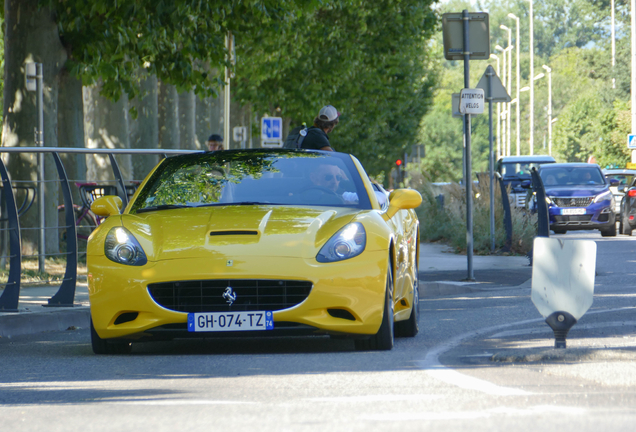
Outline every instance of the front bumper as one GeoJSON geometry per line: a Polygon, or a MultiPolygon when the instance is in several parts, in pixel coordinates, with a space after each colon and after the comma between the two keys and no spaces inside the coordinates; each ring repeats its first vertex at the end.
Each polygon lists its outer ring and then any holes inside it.
{"type": "Polygon", "coordinates": [[[564,207],[559,207],[551,205],[549,209],[550,225],[550,229],[583,230],[589,230],[596,229],[603,230],[608,228],[615,224],[616,218],[616,214],[614,209],[611,205],[611,201],[604,201],[599,203],[594,203],[585,208],[585,214],[573,215],[562,214],[572,208],[564,207]]]}
{"type": "Polygon", "coordinates": [[[89,256],[88,269],[88,285],[92,319],[96,331],[102,339],[119,338],[133,340],[151,339],[162,334],[210,337],[217,333],[187,333],[187,312],[170,310],[161,306],[154,301],[148,290],[148,284],[177,281],[225,279],[291,280],[312,282],[311,291],[305,300],[294,306],[274,312],[274,325],[276,332],[236,332],[245,336],[264,333],[274,335],[293,328],[307,332],[333,334],[371,335],[377,333],[381,323],[384,304],[388,258],[386,251],[366,251],[360,256],[340,262],[324,264],[302,258],[276,257],[237,257],[232,260],[222,257],[215,259],[206,258],[169,260],[151,263],[140,267],[119,265],[102,256],[89,256]],[[345,311],[348,318],[336,317],[344,315],[333,310],[345,311]],[[131,321],[122,317],[135,317],[131,321]]]}

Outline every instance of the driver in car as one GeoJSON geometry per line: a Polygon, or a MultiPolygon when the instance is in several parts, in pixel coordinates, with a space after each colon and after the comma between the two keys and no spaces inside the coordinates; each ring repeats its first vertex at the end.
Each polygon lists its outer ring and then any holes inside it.
{"type": "Polygon", "coordinates": [[[322,164],[312,173],[311,172],[310,179],[315,186],[326,189],[341,197],[346,204],[356,204],[358,201],[357,193],[351,192],[337,193],[340,186],[340,182],[347,179],[346,175],[342,169],[336,165],[322,164]]]}

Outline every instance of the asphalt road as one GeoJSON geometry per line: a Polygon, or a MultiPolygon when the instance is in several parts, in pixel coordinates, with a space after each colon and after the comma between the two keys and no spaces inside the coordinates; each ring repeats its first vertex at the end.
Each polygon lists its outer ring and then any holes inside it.
{"type": "Polygon", "coordinates": [[[586,232],[558,237],[595,239],[598,247],[594,306],[569,333],[567,350],[553,350],[553,335],[531,302],[528,284],[517,288],[422,299],[421,333],[414,339],[399,339],[391,352],[355,352],[352,341],[315,338],[183,341],[137,345],[130,356],[93,356],[87,328],[0,339],[0,430],[36,431],[103,430],[201,431],[408,430],[534,431],[542,429],[589,431],[604,429],[633,431],[636,416],[636,292],[633,285],[636,254],[636,237],[601,238],[596,232],[586,232]]]}

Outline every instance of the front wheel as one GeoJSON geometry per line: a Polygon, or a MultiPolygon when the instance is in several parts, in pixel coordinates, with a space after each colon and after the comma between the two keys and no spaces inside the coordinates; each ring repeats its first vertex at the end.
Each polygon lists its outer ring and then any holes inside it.
{"type": "Polygon", "coordinates": [[[130,353],[132,349],[132,343],[118,341],[116,342],[103,339],[98,335],[94,328],[91,316],[90,320],[91,342],[92,348],[94,353],[99,355],[104,354],[126,354],[130,353]]]}
{"type": "Polygon", "coordinates": [[[614,222],[607,230],[603,230],[601,231],[601,235],[604,237],[615,237],[617,234],[616,224],[614,222]]]}
{"type": "Polygon", "coordinates": [[[628,219],[627,215],[623,214],[621,217],[621,221],[623,226],[623,229],[622,234],[629,236],[633,235],[632,234],[632,228],[628,219]]]}
{"type": "Polygon", "coordinates": [[[377,333],[368,339],[360,339],[355,341],[356,350],[392,350],[394,343],[394,336],[395,332],[394,325],[393,285],[392,270],[392,266],[389,264],[387,275],[383,316],[380,328],[377,333]]]}

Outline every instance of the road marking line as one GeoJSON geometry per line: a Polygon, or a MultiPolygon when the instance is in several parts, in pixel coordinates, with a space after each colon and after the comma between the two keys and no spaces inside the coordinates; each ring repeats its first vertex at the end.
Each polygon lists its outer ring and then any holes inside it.
{"type": "Polygon", "coordinates": [[[331,402],[346,403],[367,402],[400,401],[430,400],[435,399],[439,399],[443,397],[442,395],[428,394],[411,394],[413,395],[404,394],[402,395],[369,395],[345,397],[330,397],[310,398],[304,399],[305,401],[318,402],[331,402]]]}
{"type": "MultiPolygon", "coordinates": [[[[415,362],[418,367],[425,369],[427,374],[439,380],[458,387],[482,392],[488,394],[502,396],[533,395],[533,393],[518,389],[499,386],[485,380],[462,374],[441,364],[439,357],[444,353],[460,345],[464,340],[473,338],[504,329],[521,325],[532,324],[544,321],[544,318],[536,318],[512,323],[508,323],[489,327],[465,333],[455,337],[429,350],[424,359],[415,362]]],[[[636,309],[636,307],[622,307],[622,308],[588,311],[587,314],[595,314],[610,313],[636,309]]]]}
{"type": "Polygon", "coordinates": [[[555,413],[567,415],[578,415],[585,414],[586,410],[581,408],[573,407],[549,405],[541,405],[527,408],[499,407],[477,411],[466,411],[462,412],[454,411],[429,412],[413,413],[401,413],[381,414],[365,416],[361,419],[365,420],[386,421],[396,422],[396,420],[403,421],[440,420],[466,420],[484,418],[488,418],[499,415],[510,416],[535,416],[548,413],[555,413]]]}

